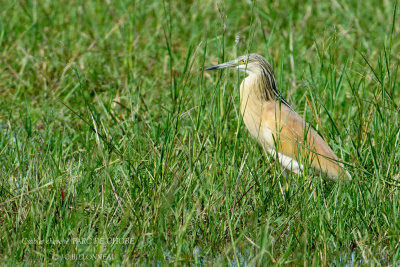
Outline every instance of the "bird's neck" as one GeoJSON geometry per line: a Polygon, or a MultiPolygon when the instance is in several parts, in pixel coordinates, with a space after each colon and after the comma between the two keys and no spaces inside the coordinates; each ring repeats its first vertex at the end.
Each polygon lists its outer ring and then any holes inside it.
{"type": "Polygon", "coordinates": [[[241,83],[240,92],[241,106],[246,105],[246,106],[250,103],[261,106],[263,102],[280,100],[280,101],[294,111],[294,110],[286,100],[282,97],[281,93],[277,90],[275,79],[273,74],[263,72],[250,73],[241,83]]]}
{"type": "Polygon", "coordinates": [[[254,101],[261,102],[265,101],[274,100],[275,96],[274,91],[275,81],[273,77],[268,78],[268,76],[256,73],[248,76],[243,80],[241,84],[240,91],[241,102],[246,101],[254,101]]]}

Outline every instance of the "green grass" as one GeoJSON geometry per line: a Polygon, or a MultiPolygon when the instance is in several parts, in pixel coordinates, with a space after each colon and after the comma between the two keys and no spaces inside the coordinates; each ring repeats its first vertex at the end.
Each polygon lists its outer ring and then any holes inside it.
{"type": "Polygon", "coordinates": [[[274,264],[397,265],[400,261],[400,121],[399,110],[400,100],[398,72],[400,48],[399,10],[393,1],[185,1],[6,1],[0,4],[0,262],[10,265],[16,263],[119,264],[192,264],[205,265],[224,264],[249,265],[274,264]],[[306,170],[304,175],[283,175],[281,169],[249,135],[240,117],[238,85],[243,76],[234,71],[204,73],[202,68],[237,57],[248,52],[256,52],[267,58],[274,68],[279,88],[293,106],[328,142],[339,157],[347,162],[353,181],[333,183],[306,170]]]}

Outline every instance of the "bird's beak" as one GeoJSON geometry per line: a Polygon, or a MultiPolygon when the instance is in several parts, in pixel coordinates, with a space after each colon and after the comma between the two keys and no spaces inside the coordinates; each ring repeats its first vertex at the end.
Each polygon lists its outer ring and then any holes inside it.
{"type": "Polygon", "coordinates": [[[205,69],[205,71],[214,70],[229,68],[233,68],[238,66],[239,65],[236,60],[232,60],[234,61],[231,61],[224,63],[209,67],[205,69]]]}

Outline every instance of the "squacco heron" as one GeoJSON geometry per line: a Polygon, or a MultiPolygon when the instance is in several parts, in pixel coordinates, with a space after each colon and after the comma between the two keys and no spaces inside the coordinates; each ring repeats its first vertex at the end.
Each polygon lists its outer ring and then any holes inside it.
{"type": "Polygon", "coordinates": [[[320,135],[306,123],[304,119],[296,113],[296,112],[282,96],[276,85],[275,78],[270,64],[261,56],[257,54],[248,54],[240,57],[234,60],[204,69],[207,71],[228,68],[233,68],[238,69],[247,73],[247,77],[241,82],[240,89],[240,108],[244,123],[252,136],[261,144],[265,151],[277,159],[284,168],[295,173],[299,173],[303,168],[305,162],[315,170],[318,174],[322,173],[326,174],[329,179],[336,180],[339,178],[351,180],[351,176],[344,168],[333,151],[320,135]]]}

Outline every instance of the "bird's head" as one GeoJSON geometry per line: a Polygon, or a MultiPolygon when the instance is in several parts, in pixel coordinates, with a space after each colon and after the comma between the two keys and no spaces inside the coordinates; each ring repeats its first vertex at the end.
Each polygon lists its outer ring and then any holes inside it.
{"type": "Polygon", "coordinates": [[[264,69],[271,69],[271,68],[268,62],[261,56],[257,54],[247,54],[249,55],[245,55],[241,56],[234,60],[213,66],[209,67],[205,69],[206,71],[213,70],[229,68],[238,69],[247,72],[248,75],[262,73],[264,69]]]}

